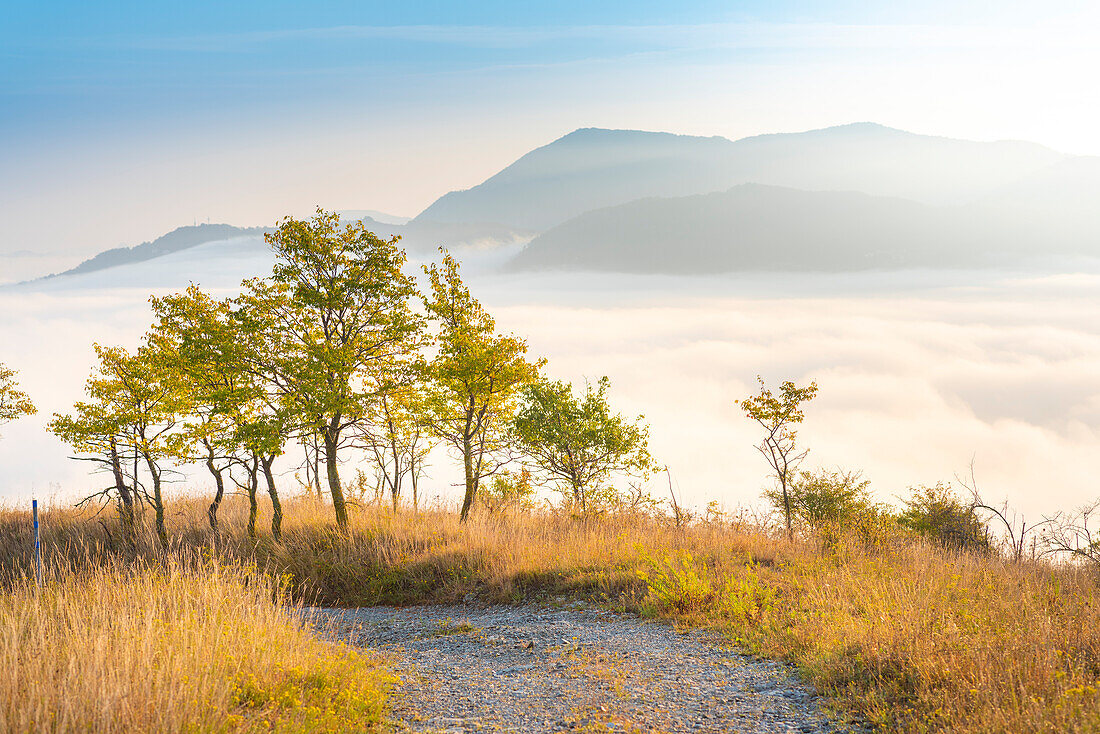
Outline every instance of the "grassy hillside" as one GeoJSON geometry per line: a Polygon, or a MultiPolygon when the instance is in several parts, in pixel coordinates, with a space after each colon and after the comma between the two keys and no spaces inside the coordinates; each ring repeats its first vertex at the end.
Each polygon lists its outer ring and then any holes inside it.
{"type": "MultiPolygon", "coordinates": [[[[471,593],[488,602],[587,600],[688,625],[715,627],[760,655],[788,660],[844,710],[887,731],[1022,732],[1087,732],[1100,728],[1100,612],[1095,575],[1083,569],[951,551],[926,544],[894,525],[863,525],[824,542],[808,535],[789,542],[750,522],[717,515],[679,527],[671,519],[624,515],[584,519],[561,513],[476,514],[463,526],[449,510],[394,514],[378,507],[356,508],[346,536],[332,528],[329,509],[310,498],[287,501],[283,543],[262,536],[253,544],[245,540],[243,502],[226,507],[221,539],[209,537],[202,503],[181,501],[170,506],[176,553],[219,558],[222,563],[251,563],[284,576],[296,598],[314,603],[357,605],[462,601],[471,593]]],[[[111,526],[86,513],[57,507],[44,514],[44,548],[50,568],[65,568],[41,598],[83,622],[25,619],[35,592],[23,581],[7,582],[2,647],[23,673],[46,677],[42,690],[7,690],[6,716],[49,713],[51,686],[70,686],[74,711],[93,708],[91,680],[98,680],[119,659],[136,668],[112,674],[180,683],[210,704],[216,721],[254,711],[231,688],[241,673],[307,665],[363,665],[336,651],[337,664],[305,639],[285,611],[230,572],[146,571],[133,575],[93,570],[116,556],[111,526]],[[75,640],[89,639],[100,664],[62,674],[41,660],[69,663],[75,640]],[[107,616],[130,620],[125,658],[112,651],[103,630],[107,616]],[[33,659],[15,652],[17,639],[56,639],[58,625],[68,630],[65,644],[41,645],[33,659]],[[186,651],[209,650],[221,643],[243,663],[229,669],[186,651]],[[197,632],[212,618],[239,631],[230,640],[197,632]],[[149,632],[151,620],[186,619],[152,628],[168,638],[149,632]],[[153,645],[159,655],[137,654],[153,645]]],[[[28,518],[10,510],[0,517],[0,547],[8,579],[27,569],[28,518]]],[[[193,711],[176,702],[165,713],[145,712],[163,722],[193,711]]],[[[156,544],[148,536],[137,554],[151,562],[156,544]]],[[[325,679],[337,688],[353,681],[336,675],[325,679]]]]}
{"type": "Polygon", "coordinates": [[[33,580],[7,573],[0,601],[0,732],[94,731],[99,732],[211,732],[290,731],[333,732],[375,730],[381,723],[390,678],[375,658],[318,640],[304,625],[275,582],[247,568],[200,562],[184,551],[177,560],[128,564],[91,550],[78,562],[85,527],[77,524],[66,538],[73,544],[60,552],[48,545],[45,587],[38,591],[33,580]]]}

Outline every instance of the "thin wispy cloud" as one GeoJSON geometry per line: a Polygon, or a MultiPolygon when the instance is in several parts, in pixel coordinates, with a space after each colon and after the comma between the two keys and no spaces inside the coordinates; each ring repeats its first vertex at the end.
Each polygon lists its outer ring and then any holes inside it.
{"type": "Polygon", "coordinates": [[[359,41],[382,40],[488,49],[527,49],[541,45],[571,41],[612,41],[670,48],[715,49],[789,48],[854,49],[1018,48],[1056,43],[1060,47],[1092,48],[1094,37],[1086,24],[1075,23],[1021,27],[921,25],[870,25],[815,23],[725,23],[654,25],[593,25],[537,27],[459,25],[341,26],[255,31],[175,37],[152,37],[116,41],[124,46],[154,50],[222,53],[247,50],[258,46],[315,41],[359,41]]]}

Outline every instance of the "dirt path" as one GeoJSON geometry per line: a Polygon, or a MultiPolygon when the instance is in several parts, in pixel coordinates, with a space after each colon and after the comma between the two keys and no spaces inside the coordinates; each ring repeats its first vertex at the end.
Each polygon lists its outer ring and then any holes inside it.
{"type": "Polygon", "coordinates": [[[668,626],[599,610],[559,610],[531,607],[434,607],[408,608],[313,609],[312,618],[331,636],[390,654],[402,682],[395,694],[393,715],[398,731],[437,732],[553,732],[574,730],[608,732],[836,732],[820,708],[818,699],[779,664],[750,658],[717,643],[715,638],[696,633],[679,634],[668,626]]]}

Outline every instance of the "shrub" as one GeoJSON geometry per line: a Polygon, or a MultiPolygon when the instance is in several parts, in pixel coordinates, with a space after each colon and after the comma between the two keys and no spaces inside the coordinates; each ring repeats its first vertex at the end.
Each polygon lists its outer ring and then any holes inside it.
{"type": "Polygon", "coordinates": [[[707,610],[715,600],[716,596],[710,581],[708,568],[705,563],[696,564],[691,552],[680,550],[665,556],[661,563],[649,557],[644,557],[649,569],[638,571],[638,576],[647,584],[647,594],[641,609],[650,616],[670,613],[684,615],[699,613],[707,610]]]}
{"type": "MultiPolygon", "coordinates": [[[[842,525],[873,505],[869,496],[870,481],[862,479],[861,473],[822,469],[815,473],[804,471],[791,481],[788,493],[792,513],[798,523],[806,527],[812,532],[817,532],[827,525],[842,525]]],[[[765,495],[778,509],[783,510],[783,498],[779,489],[766,491],[765,495]]]]}
{"type": "Polygon", "coordinates": [[[492,481],[487,485],[482,487],[478,498],[482,504],[490,513],[505,512],[512,510],[527,511],[533,508],[534,504],[535,487],[533,486],[531,472],[524,468],[517,473],[506,470],[492,477],[492,481]]]}
{"type": "Polygon", "coordinates": [[[992,548],[992,540],[987,527],[977,515],[972,504],[962,501],[954,492],[950,484],[938,483],[932,487],[921,485],[910,488],[911,496],[905,503],[905,509],[898,518],[900,524],[944,547],[956,549],[987,551],[992,548]]]}
{"type": "Polygon", "coordinates": [[[698,561],[687,550],[679,550],[665,556],[661,563],[645,556],[648,569],[639,571],[638,575],[646,583],[647,593],[641,605],[643,612],[650,616],[692,617],[701,615],[712,616],[732,624],[735,629],[765,625],[776,606],[778,591],[762,581],[755,565],[749,560],[738,573],[729,575],[715,584],[713,580],[719,575],[704,562],[698,561]]]}
{"type": "Polygon", "coordinates": [[[720,612],[736,625],[742,626],[746,625],[762,627],[768,623],[777,603],[778,590],[762,581],[755,565],[748,563],[741,575],[732,575],[727,579],[720,596],[720,612]]]}

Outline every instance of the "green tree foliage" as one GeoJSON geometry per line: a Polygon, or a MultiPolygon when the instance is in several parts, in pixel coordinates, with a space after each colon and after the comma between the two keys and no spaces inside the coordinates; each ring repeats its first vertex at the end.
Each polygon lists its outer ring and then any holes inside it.
{"type": "Polygon", "coordinates": [[[202,461],[214,479],[217,492],[207,512],[212,529],[217,532],[217,510],[224,493],[226,473],[247,492],[250,502],[248,529],[250,537],[255,537],[259,476],[264,476],[272,506],[272,537],[281,539],[282,510],[274,479],[273,462],[282,453],[287,437],[290,417],[278,392],[252,367],[259,358],[254,352],[257,344],[241,326],[249,320],[240,316],[242,307],[230,301],[216,301],[193,285],[183,293],[151,300],[158,319],[146,338],[162,368],[173,373],[179,383],[185,420],[174,435],[175,457],[183,461],[202,461]],[[238,482],[231,474],[233,466],[247,474],[247,480],[238,482]]]}
{"type": "Polygon", "coordinates": [[[373,403],[393,386],[402,362],[414,356],[422,335],[422,320],[408,304],[416,290],[414,281],[402,272],[406,254],[397,245],[398,237],[385,240],[364,229],[361,221],[341,226],[338,215],[318,209],[316,216],[307,222],[288,218],[267,239],[278,257],[270,280],[250,280],[240,302],[240,324],[253,345],[254,368],[277,388],[288,414],[298,422],[296,429],[318,433],[323,439],[328,484],[339,526],[346,529],[347,511],[338,469],[339,452],[348,445],[349,430],[369,420],[373,403]]]}
{"type": "Polygon", "coordinates": [[[91,459],[107,463],[114,475],[115,486],[122,503],[124,530],[132,536],[134,499],[143,498],[154,508],[156,533],[161,546],[167,546],[163,486],[166,461],[173,456],[174,434],[182,402],[179,382],[147,344],[132,354],[121,348],[94,345],[100,364],[85,387],[90,401],[77,403],[74,416],[55,416],[49,429],[82,453],[92,453],[91,459]],[[131,475],[129,488],[121,469],[121,452],[122,447],[129,447],[135,460],[143,462],[150,479],[151,492],[144,487],[135,469],[131,475]]]}
{"type": "Polygon", "coordinates": [[[390,495],[394,511],[398,511],[401,494],[407,483],[412,486],[414,510],[417,504],[417,485],[426,459],[436,441],[431,432],[426,413],[427,397],[422,385],[415,380],[410,380],[382,394],[374,404],[370,420],[360,427],[361,442],[374,462],[383,485],[390,495]]]}
{"type": "Polygon", "coordinates": [[[132,437],[120,412],[114,409],[113,401],[109,400],[108,385],[94,377],[89,380],[87,388],[91,401],[77,401],[73,413],[65,415],[55,414],[48,425],[48,430],[72,447],[81,456],[75,458],[96,463],[111,474],[113,485],[104,491],[104,496],[113,496],[119,517],[124,543],[132,550],[136,542],[136,488],[126,473],[124,461],[128,453],[137,453],[130,445],[132,437]]]}
{"type": "Polygon", "coordinates": [[[767,387],[762,378],[757,377],[760,388],[759,394],[740,401],[739,406],[747,417],[757,422],[764,429],[764,438],[756,448],[764,457],[773,471],[781,498],[787,534],[789,538],[793,536],[793,518],[790,494],[790,485],[799,465],[809,452],[798,448],[796,426],[804,420],[804,414],[800,405],[813,399],[818,389],[816,383],[812,382],[806,387],[800,388],[790,381],[782,382],[777,396],[767,387]]]}
{"type": "Polygon", "coordinates": [[[590,384],[586,385],[583,397],[577,398],[570,383],[541,379],[528,385],[523,389],[521,406],[513,422],[513,437],[518,448],[531,459],[540,472],[585,513],[589,510],[595,495],[606,489],[605,485],[615,473],[644,481],[656,468],[648,450],[648,429],[640,415],[633,422],[612,411],[607,398],[609,379],[603,376],[595,388],[590,384]]]}
{"type": "Polygon", "coordinates": [[[911,496],[905,502],[905,509],[898,518],[900,524],[933,541],[946,547],[984,551],[991,550],[992,542],[988,528],[975,511],[973,503],[964,501],[956,495],[950,484],[937,483],[934,487],[920,486],[910,488],[911,496]]]}
{"type": "Polygon", "coordinates": [[[27,415],[32,415],[38,411],[27,394],[21,391],[15,378],[16,372],[0,362],[0,424],[6,423],[27,415]]]}
{"type": "MultiPolygon", "coordinates": [[[[49,428],[114,476],[108,493],[117,499],[127,537],[133,539],[137,508],[145,501],[155,508],[158,539],[168,544],[162,491],[168,464],[203,463],[217,487],[207,515],[214,534],[227,481],[243,489],[250,499],[249,534],[255,536],[258,486],[266,481],[272,504],[272,536],[281,538],[281,511],[273,464],[293,437],[307,448],[307,462],[320,495],[318,464],[322,455],[338,526],[347,527],[347,504],[337,468],[348,448],[365,449],[375,465],[375,497],[388,490],[395,510],[410,483],[416,507],[417,482],[433,444],[444,441],[462,460],[465,488],[461,517],[466,520],[485,477],[496,476],[520,449],[583,508],[605,502],[637,509],[653,501],[639,491],[624,500],[610,484],[612,474],[643,478],[654,469],[641,417],[631,422],[609,409],[606,377],[577,398],[568,384],[537,380],[543,361],[529,361],[524,340],[497,332],[495,322],[462,282],[457,261],[444,251],[442,262],[425,268],[429,291],[419,295],[415,281],[402,271],[406,261],[397,239],[380,239],[357,223],[342,226],[337,215],[320,210],[308,222],[287,218],[268,239],[277,257],[271,276],[244,281],[240,296],[219,300],[193,285],[181,293],[151,299],[156,319],[137,352],[96,346],[100,364],[71,415],[56,415],[49,428]],[[417,295],[424,315],[411,306],[417,295]]],[[[496,507],[528,506],[534,489],[527,469],[517,475],[501,474],[490,489],[496,507]]],[[[3,405],[26,411],[19,392],[8,386],[3,405]]]]}
{"type": "Polygon", "coordinates": [[[431,290],[424,298],[424,305],[434,329],[435,355],[428,368],[431,379],[428,399],[429,417],[433,431],[463,459],[465,492],[460,517],[465,522],[476,497],[481,479],[494,473],[501,467],[496,455],[507,447],[507,434],[521,389],[535,380],[543,361],[532,363],[526,359],[527,344],[517,337],[497,334],[494,320],[472,296],[460,277],[458,262],[450,255],[444,252],[443,263],[425,268],[431,290]]]}
{"type": "Polygon", "coordinates": [[[527,468],[522,468],[517,472],[503,470],[492,477],[490,482],[482,488],[479,494],[480,501],[490,514],[496,513],[501,514],[513,511],[528,511],[534,506],[535,492],[531,473],[527,468]]]}
{"type": "MultiPolygon", "coordinates": [[[[861,473],[822,469],[816,472],[802,471],[790,481],[787,498],[794,518],[814,533],[829,525],[841,525],[853,521],[860,513],[871,509],[873,505],[869,492],[870,482],[861,478],[861,473]]],[[[778,487],[765,492],[765,496],[780,510],[784,509],[783,496],[778,487]]]]}
{"type": "Polygon", "coordinates": [[[240,368],[240,362],[233,353],[241,339],[229,318],[229,304],[224,301],[216,301],[193,284],[185,292],[151,300],[157,320],[149,334],[149,341],[165,367],[176,372],[182,387],[182,401],[189,420],[177,436],[174,447],[177,460],[203,462],[215,482],[215,495],[208,509],[208,518],[212,531],[218,532],[218,510],[224,496],[226,475],[237,455],[238,446],[237,425],[234,418],[249,391],[248,376],[240,368]]]}

